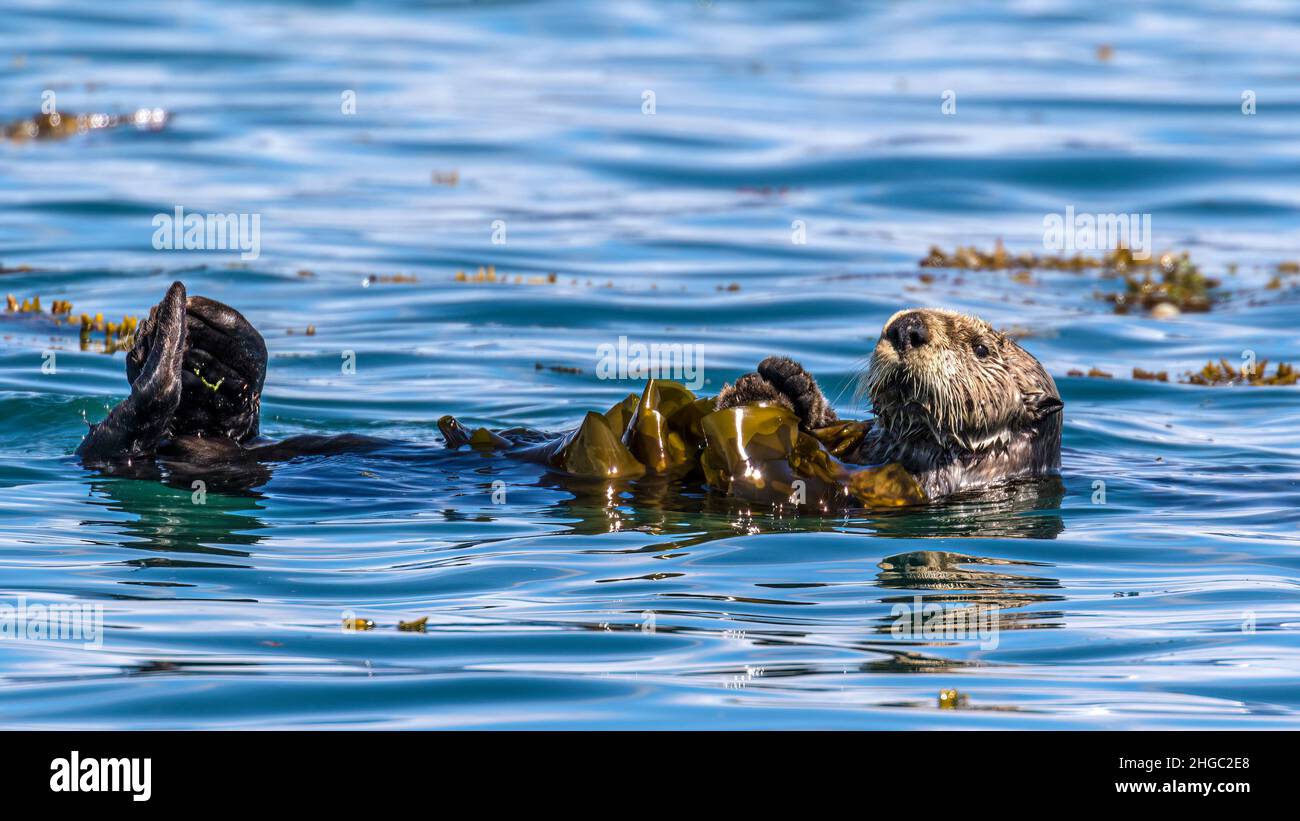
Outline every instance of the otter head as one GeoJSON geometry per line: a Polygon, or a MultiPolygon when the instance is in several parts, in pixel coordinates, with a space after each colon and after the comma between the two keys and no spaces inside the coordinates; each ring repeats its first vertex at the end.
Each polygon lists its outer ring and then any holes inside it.
{"type": "Polygon", "coordinates": [[[1061,400],[1051,377],[1034,357],[980,319],[951,311],[932,309],[900,310],[886,322],[865,376],[864,388],[873,405],[878,424],[898,441],[918,443],[926,440],[946,449],[975,453],[1007,445],[1016,435],[1025,434],[1047,446],[1059,451],[1061,400]]]}
{"type": "MultiPolygon", "coordinates": [[[[245,441],[259,434],[260,404],[268,357],[263,337],[239,312],[222,303],[200,296],[186,299],[185,352],[180,376],[182,385],[181,400],[167,431],[168,435],[221,436],[245,441]]],[[[127,356],[127,378],[133,383],[147,360],[160,328],[151,310],[150,317],[139,325],[134,346],[127,356]]]]}

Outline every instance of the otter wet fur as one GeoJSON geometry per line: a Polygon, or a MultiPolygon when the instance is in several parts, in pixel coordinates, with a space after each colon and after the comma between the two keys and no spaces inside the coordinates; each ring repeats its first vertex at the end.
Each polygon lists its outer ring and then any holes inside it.
{"type": "MultiPolygon", "coordinates": [[[[1042,477],[1059,473],[1063,405],[1053,379],[1031,354],[978,318],[948,310],[912,309],[898,312],[886,322],[859,385],[871,402],[875,418],[861,446],[844,460],[856,464],[900,463],[918,482],[931,500],[1016,479],[1042,477]]],[[[787,358],[771,357],[719,393],[717,409],[755,403],[775,403],[795,411],[805,428],[816,429],[838,420],[815,381],[799,364],[787,358]]]]}

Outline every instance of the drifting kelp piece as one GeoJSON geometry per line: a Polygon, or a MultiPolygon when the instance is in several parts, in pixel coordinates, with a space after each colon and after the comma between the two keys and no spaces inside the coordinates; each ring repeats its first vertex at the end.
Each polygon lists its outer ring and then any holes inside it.
{"type": "Polygon", "coordinates": [[[342,623],[343,629],[347,631],[366,631],[373,630],[376,623],[372,620],[348,615],[343,618],[342,623]]]}
{"type": "Polygon", "coordinates": [[[1135,268],[1153,268],[1160,262],[1149,253],[1140,259],[1128,248],[1121,244],[1101,257],[1094,257],[1076,253],[1071,256],[1046,254],[1038,255],[1028,252],[1013,254],[1007,251],[1001,240],[997,239],[992,251],[983,251],[973,246],[967,247],[957,246],[952,253],[945,252],[938,246],[931,246],[929,254],[917,263],[922,267],[932,267],[974,270],[1012,270],[1016,269],[1069,271],[1076,272],[1091,269],[1103,269],[1122,272],[1135,268]]]}
{"type": "Polygon", "coordinates": [[[696,399],[688,389],[676,382],[651,379],[647,384],[633,415],[625,427],[622,440],[633,456],[651,472],[661,474],[682,474],[694,468],[699,450],[698,440],[692,443],[672,421],[677,420],[689,425],[690,419],[686,417],[678,418],[678,412],[694,406],[696,399]]]}
{"type": "Polygon", "coordinates": [[[1296,385],[1300,380],[1300,373],[1290,363],[1278,363],[1273,375],[1266,375],[1268,360],[1261,360],[1253,368],[1244,363],[1238,367],[1224,358],[1217,362],[1209,362],[1198,372],[1186,372],[1183,383],[1209,386],[1226,385],[1273,386],[1282,385],[1296,385]]]}
{"type": "Polygon", "coordinates": [[[1091,257],[1076,253],[1072,256],[1009,254],[999,239],[990,253],[971,247],[958,247],[950,254],[933,245],[928,255],[919,262],[919,266],[971,270],[1019,270],[1012,279],[1027,284],[1031,282],[1030,270],[1053,270],[1077,272],[1099,270],[1123,276],[1126,286],[1122,293],[1098,294],[1112,303],[1117,313],[1127,313],[1135,307],[1154,312],[1157,318],[1167,318],[1180,312],[1209,311],[1217,297],[1220,280],[1203,275],[1186,252],[1136,256],[1132,250],[1122,245],[1100,257],[1091,257]]]}
{"type": "MultiPolygon", "coordinates": [[[[898,463],[852,471],[836,458],[816,435],[799,430],[799,418],[783,406],[749,405],[717,411],[701,420],[707,443],[701,459],[706,480],[713,488],[753,501],[830,506],[898,507],[924,503],[928,500],[914,478],[898,463]]],[[[859,442],[869,423],[850,422],[819,429],[832,443],[846,448],[859,442]]]]}
{"type": "Polygon", "coordinates": [[[913,476],[897,462],[866,468],[852,473],[849,480],[849,489],[853,496],[866,507],[897,507],[926,504],[928,500],[926,495],[913,476]]]}
{"type": "Polygon", "coordinates": [[[776,504],[842,504],[849,501],[845,484],[849,474],[815,439],[799,432],[799,420],[791,411],[779,406],[748,405],[717,411],[704,417],[701,422],[706,439],[701,463],[707,483],[716,489],[746,500],[776,504]]]}
{"type": "Polygon", "coordinates": [[[512,447],[513,443],[504,437],[485,428],[481,427],[471,431],[451,415],[445,415],[438,420],[437,425],[444,438],[446,447],[450,449],[457,449],[465,445],[469,445],[477,450],[482,449],[487,450],[506,449],[512,447]]]}
{"type": "MultiPolygon", "coordinates": [[[[123,350],[130,350],[135,344],[135,335],[139,321],[136,316],[123,316],[121,323],[106,322],[102,313],[98,313],[93,317],[83,312],[79,317],[80,329],[80,349],[84,351],[90,349],[92,343],[91,332],[100,332],[104,333],[103,353],[110,354],[123,350]]],[[[40,295],[20,301],[12,294],[6,294],[6,313],[44,315],[40,295]]],[[[62,323],[73,325],[78,323],[78,319],[72,315],[73,305],[69,301],[56,299],[51,306],[49,315],[56,326],[62,323]]]]}
{"type": "Polygon", "coordinates": [[[841,458],[846,454],[856,451],[871,428],[871,422],[857,421],[840,421],[840,422],[810,431],[811,435],[834,456],[841,458]]]}
{"type": "Polygon", "coordinates": [[[607,419],[600,413],[588,412],[579,428],[561,439],[540,446],[538,453],[544,457],[543,462],[556,470],[579,478],[637,478],[645,473],[645,466],[636,459],[611,428],[607,419]]]}
{"type": "Polygon", "coordinates": [[[399,621],[397,625],[397,630],[405,632],[418,632],[422,633],[426,631],[429,616],[424,616],[411,621],[399,621]]]}
{"type": "Polygon", "coordinates": [[[1132,378],[1136,380],[1168,382],[1168,371],[1162,371],[1157,372],[1146,370],[1135,366],[1132,371],[1132,378]]]}
{"type": "Polygon", "coordinates": [[[99,113],[79,114],[52,112],[42,113],[7,124],[2,128],[5,138],[18,142],[33,140],[58,140],[86,133],[90,131],[116,128],[120,126],[131,125],[140,130],[159,130],[165,126],[170,116],[163,108],[142,108],[129,115],[99,113]]]}
{"type": "Polygon", "coordinates": [[[638,396],[630,393],[627,397],[607,410],[604,415],[613,431],[624,431],[635,414],[638,406],[638,396]]]}
{"type": "Polygon", "coordinates": [[[1117,313],[1127,313],[1134,305],[1150,311],[1162,305],[1171,305],[1180,312],[1210,311],[1215,295],[1214,290],[1220,286],[1220,280],[1204,276],[1198,267],[1190,261],[1186,252],[1177,257],[1167,253],[1159,258],[1157,270],[1161,277],[1155,280],[1149,270],[1139,277],[1136,272],[1125,273],[1125,292],[1109,295],[1117,313]]]}

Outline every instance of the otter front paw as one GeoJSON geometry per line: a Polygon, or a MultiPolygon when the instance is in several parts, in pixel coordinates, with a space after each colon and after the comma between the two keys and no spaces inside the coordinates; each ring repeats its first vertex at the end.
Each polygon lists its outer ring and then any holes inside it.
{"type": "Polygon", "coordinates": [[[765,402],[782,406],[794,411],[805,428],[815,429],[834,423],[837,419],[813,377],[798,363],[786,357],[770,357],[761,362],[757,372],[744,375],[733,385],[725,385],[714,404],[717,410],[748,404],[765,402]]]}
{"type": "Polygon", "coordinates": [[[726,384],[715,401],[715,410],[719,410],[751,404],[765,403],[778,405],[794,411],[794,406],[789,398],[783,394],[770,382],[757,373],[748,373],[737,379],[734,384],[726,384]]]}
{"type": "Polygon", "coordinates": [[[820,428],[838,421],[838,417],[822,393],[813,376],[804,369],[802,365],[786,357],[774,357],[763,360],[758,367],[758,373],[789,399],[794,409],[806,427],[812,429],[820,428]]]}

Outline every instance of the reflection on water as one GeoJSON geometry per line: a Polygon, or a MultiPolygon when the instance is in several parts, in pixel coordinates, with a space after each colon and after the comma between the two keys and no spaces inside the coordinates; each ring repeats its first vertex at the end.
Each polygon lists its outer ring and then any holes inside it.
{"type": "Polygon", "coordinates": [[[1054,539],[1066,529],[1059,508],[1066,492],[1059,478],[1016,483],[967,494],[942,503],[905,511],[846,511],[840,516],[817,516],[731,498],[701,487],[664,481],[641,481],[626,483],[599,483],[549,475],[541,485],[570,492],[571,497],[555,504],[551,509],[578,533],[594,534],[634,529],[655,534],[684,514],[698,515],[703,532],[692,537],[691,544],[737,535],[780,532],[835,531],[850,525],[875,535],[897,538],[1003,538],[1054,539]]]}
{"type": "MultiPolygon", "coordinates": [[[[80,524],[88,529],[115,531],[122,539],[120,543],[123,548],[161,553],[202,554],[235,557],[250,557],[249,549],[262,541],[259,532],[269,527],[255,515],[262,509],[259,495],[225,495],[216,492],[198,497],[196,492],[181,490],[153,481],[118,478],[95,478],[88,482],[92,499],[105,510],[128,514],[128,519],[86,519],[80,524]]],[[[126,563],[140,566],[165,564],[171,566],[213,566],[207,563],[167,557],[129,559],[126,563]]],[[[222,567],[238,567],[247,565],[221,563],[222,567]]]]}
{"type": "MultiPolygon", "coordinates": [[[[877,577],[880,587],[888,589],[927,591],[928,595],[909,598],[888,596],[881,600],[889,604],[908,604],[918,607],[936,605],[942,609],[938,614],[939,626],[983,625],[992,621],[996,631],[1008,630],[1064,627],[1064,611],[1036,609],[1030,612],[1013,612],[1040,603],[1065,601],[1064,595],[1034,592],[1018,592],[1061,588],[1059,580],[1051,577],[1025,575],[979,569],[978,566],[1043,565],[1039,563],[1018,562],[939,551],[915,551],[885,558],[880,564],[881,571],[877,577]]],[[[892,628],[892,624],[879,628],[883,633],[892,628]]]]}
{"type": "Polygon", "coordinates": [[[1058,477],[1037,481],[1019,482],[966,494],[908,514],[880,515],[869,524],[871,532],[883,536],[913,538],[999,538],[1056,539],[1066,528],[1059,511],[1066,490],[1058,477]]]}

